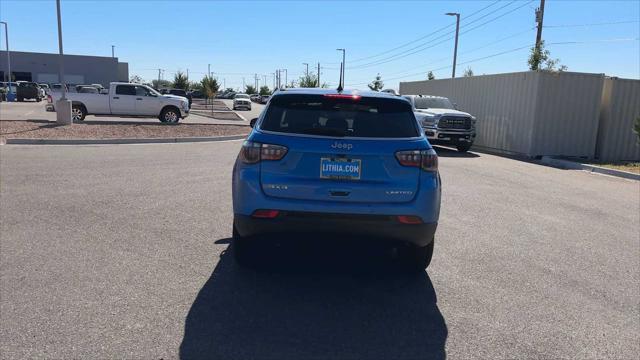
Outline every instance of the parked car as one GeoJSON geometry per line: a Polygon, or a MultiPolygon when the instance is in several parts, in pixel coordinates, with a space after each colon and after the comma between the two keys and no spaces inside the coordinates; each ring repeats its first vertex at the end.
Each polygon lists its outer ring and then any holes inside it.
{"type": "Polygon", "coordinates": [[[250,100],[253,102],[259,103],[260,97],[260,95],[258,94],[251,94],[250,96],[250,100]]]}
{"type": "Polygon", "coordinates": [[[44,97],[49,94],[50,90],[49,84],[43,83],[38,84],[38,85],[43,91],[45,95],[44,97]]]}
{"type": "Polygon", "coordinates": [[[100,93],[99,89],[95,88],[97,87],[89,86],[82,86],[79,88],[77,88],[77,92],[80,93],[89,93],[96,94],[100,93]]]}
{"type": "Polygon", "coordinates": [[[192,99],[195,98],[199,98],[197,99],[204,98],[205,98],[205,94],[201,91],[199,90],[195,90],[188,93],[191,95],[192,99]]]}
{"type": "Polygon", "coordinates": [[[237,93],[233,98],[233,110],[243,109],[250,110],[251,110],[252,104],[251,106],[251,101],[249,95],[242,93],[237,93]]]}
{"type": "Polygon", "coordinates": [[[444,97],[425,95],[403,95],[411,104],[417,120],[423,128],[425,133],[431,144],[438,144],[455,146],[459,152],[466,152],[471,148],[476,136],[476,118],[469,114],[456,109],[456,107],[448,98],[444,97]]]}
{"type": "Polygon", "coordinates": [[[269,95],[261,95],[260,98],[260,103],[262,104],[266,104],[269,100],[271,96],[269,95]]]}
{"type": "MultiPolygon", "coordinates": [[[[108,94],[80,93],[73,93],[67,94],[67,98],[72,101],[72,117],[74,121],[83,121],[87,115],[115,116],[124,117],[157,117],[161,122],[172,123],[177,123],[180,119],[189,116],[189,106],[187,98],[170,95],[163,95],[148,86],[130,83],[114,83],[110,84],[108,94]]],[[[46,111],[55,111],[55,104],[62,94],[55,91],[49,98],[49,102],[46,106],[46,111]]]]}
{"type": "Polygon", "coordinates": [[[383,92],[398,96],[399,95],[401,95],[394,89],[385,89],[380,91],[383,92]]]}
{"type": "Polygon", "coordinates": [[[33,99],[38,102],[42,101],[43,97],[42,92],[40,88],[37,83],[24,81],[18,81],[17,84],[16,95],[19,102],[23,101],[26,99],[33,99]]]}
{"type": "Polygon", "coordinates": [[[305,234],[332,234],[362,235],[395,243],[402,262],[412,269],[423,271],[431,261],[440,208],[441,188],[437,155],[421,132],[409,103],[404,98],[377,92],[341,92],[325,89],[288,89],[275,93],[259,118],[252,120],[253,128],[243,144],[233,170],[232,191],[234,217],[233,228],[234,254],[240,264],[251,264],[260,254],[254,247],[264,235],[288,233],[305,234]]]}
{"type": "MultiPolygon", "coordinates": [[[[56,83],[58,84],[52,84],[51,90],[54,92],[61,92],[63,87],[63,84],[56,83]]],[[[65,87],[67,90],[68,92],[68,86],[65,86],[65,87]]]]}
{"type": "Polygon", "coordinates": [[[160,93],[165,94],[169,94],[182,97],[187,98],[189,102],[189,106],[191,107],[192,102],[192,98],[191,94],[182,89],[176,89],[170,88],[172,89],[161,89],[160,93]]]}

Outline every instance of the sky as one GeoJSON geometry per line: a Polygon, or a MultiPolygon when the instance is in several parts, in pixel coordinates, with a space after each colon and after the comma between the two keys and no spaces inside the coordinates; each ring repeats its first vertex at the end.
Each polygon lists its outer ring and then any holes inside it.
{"type": "MultiPolygon", "coordinates": [[[[191,80],[199,80],[207,73],[209,63],[215,76],[228,87],[241,88],[243,83],[254,84],[254,74],[258,74],[260,86],[265,81],[271,88],[275,69],[286,69],[289,82],[304,74],[308,62],[310,71],[317,72],[317,62],[321,64],[321,81],[337,87],[342,53],[335,48],[346,48],[346,87],[364,89],[379,73],[387,88],[398,88],[400,81],[424,80],[430,69],[438,79],[450,77],[454,46],[455,18],[444,13],[456,12],[461,14],[457,73],[459,77],[469,67],[475,75],[526,71],[529,49],[535,42],[535,10],[541,0],[411,1],[161,1],[154,0],[104,1],[61,0],[64,49],[66,54],[111,56],[111,45],[115,45],[115,56],[129,64],[129,73],[150,81],[158,77],[158,68],[163,69],[163,78],[171,80],[178,70],[189,73],[191,80]]],[[[640,79],[640,0],[604,1],[546,0],[543,35],[552,58],[558,58],[570,71],[606,74],[623,78],[640,79]]],[[[58,52],[56,9],[54,0],[0,0],[0,20],[9,23],[10,51],[58,52]]],[[[0,44],[5,49],[4,32],[0,44]]]]}

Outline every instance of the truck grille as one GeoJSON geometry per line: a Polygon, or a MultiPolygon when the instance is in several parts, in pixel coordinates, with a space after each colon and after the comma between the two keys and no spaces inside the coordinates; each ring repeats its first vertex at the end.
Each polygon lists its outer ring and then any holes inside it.
{"type": "Polygon", "coordinates": [[[471,129],[471,119],[468,117],[461,117],[445,116],[440,119],[438,123],[438,128],[443,129],[448,129],[467,130],[471,129]]]}

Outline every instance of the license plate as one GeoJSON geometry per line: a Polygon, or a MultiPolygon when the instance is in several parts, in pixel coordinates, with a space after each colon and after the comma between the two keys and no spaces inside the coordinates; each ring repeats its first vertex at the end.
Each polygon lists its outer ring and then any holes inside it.
{"type": "Polygon", "coordinates": [[[320,177],[327,179],[341,179],[356,180],[360,179],[361,173],[361,159],[333,158],[321,158],[320,169],[320,177]]]}

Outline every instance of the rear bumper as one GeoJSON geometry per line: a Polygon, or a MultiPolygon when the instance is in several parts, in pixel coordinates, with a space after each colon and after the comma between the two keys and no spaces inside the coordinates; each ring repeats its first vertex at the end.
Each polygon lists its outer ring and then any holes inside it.
{"type": "Polygon", "coordinates": [[[248,237],[262,235],[291,234],[342,234],[368,237],[387,240],[391,242],[407,242],[419,246],[426,246],[432,241],[437,227],[437,223],[412,224],[403,224],[398,222],[395,216],[350,214],[319,213],[283,211],[275,219],[262,219],[240,214],[234,214],[234,225],[241,236],[248,237]]]}
{"type": "Polygon", "coordinates": [[[185,118],[189,116],[189,110],[180,109],[182,110],[180,110],[181,114],[181,118],[185,118]]]}

